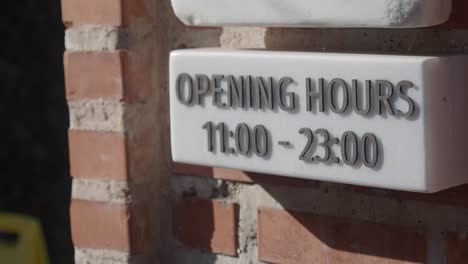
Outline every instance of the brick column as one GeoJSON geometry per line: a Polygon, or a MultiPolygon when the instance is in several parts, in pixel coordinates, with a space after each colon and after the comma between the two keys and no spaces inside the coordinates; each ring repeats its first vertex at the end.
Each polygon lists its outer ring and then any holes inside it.
{"type": "Polygon", "coordinates": [[[66,51],[64,57],[67,97],[70,113],[69,143],[71,171],[73,178],[72,202],[70,212],[76,263],[157,263],[159,242],[158,217],[161,179],[168,174],[167,117],[167,89],[163,89],[167,74],[167,59],[168,53],[164,14],[169,8],[158,0],[62,0],[62,13],[66,31],[66,51]]]}

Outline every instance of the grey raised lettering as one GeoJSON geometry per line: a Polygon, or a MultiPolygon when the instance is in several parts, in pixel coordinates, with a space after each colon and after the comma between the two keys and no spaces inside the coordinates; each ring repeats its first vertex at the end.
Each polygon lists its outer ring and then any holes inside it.
{"type": "Polygon", "coordinates": [[[296,107],[295,100],[295,93],[293,92],[286,92],[287,88],[295,81],[292,78],[288,77],[284,77],[279,80],[278,84],[279,96],[279,107],[285,111],[294,111],[296,107]]]}
{"type": "Polygon", "coordinates": [[[204,104],[204,96],[208,93],[210,86],[210,79],[205,75],[201,74],[197,74],[196,76],[195,74],[196,83],[195,81],[196,87],[195,92],[194,97],[195,95],[194,102],[195,104],[202,105],[204,104]]]}
{"type": "Polygon", "coordinates": [[[360,94],[359,89],[358,80],[354,79],[352,81],[352,94],[354,105],[353,103],[353,108],[356,113],[360,115],[366,115],[370,112],[372,104],[372,81],[370,80],[366,80],[365,83],[365,88],[362,89],[366,91],[361,92],[365,98],[364,100],[363,98],[363,105],[361,108],[359,101],[360,94]]]}
{"type": "Polygon", "coordinates": [[[383,108],[386,108],[387,113],[391,115],[395,115],[395,112],[390,101],[394,93],[393,88],[394,90],[393,84],[390,82],[386,80],[377,80],[376,83],[377,89],[377,93],[376,97],[377,103],[378,114],[382,115],[383,111],[383,108]]]}
{"type": "Polygon", "coordinates": [[[179,74],[176,80],[176,96],[177,98],[182,104],[189,105],[192,103],[193,96],[194,90],[193,92],[194,84],[193,80],[190,75],[186,73],[182,73],[180,74],[179,74]],[[184,89],[184,87],[186,87],[189,89],[184,89]],[[186,94],[185,95],[184,90],[186,90],[186,94]]]}
{"type": "Polygon", "coordinates": [[[225,78],[224,77],[223,75],[213,75],[211,79],[212,84],[211,85],[213,93],[212,101],[213,105],[217,106],[218,107],[225,107],[226,104],[222,102],[221,95],[226,92],[222,89],[221,85],[221,81],[225,78]]]}
{"type": "Polygon", "coordinates": [[[259,109],[264,109],[262,108],[266,106],[272,110],[274,109],[273,92],[273,78],[269,77],[267,82],[263,77],[256,77],[257,98],[257,101],[259,109]]]}
{"type": "Polygon", "coordinates": [[[318,99],[318,111],[320,112],[324,112],[325,108],[325,103],[324,84],[324,80],[325,79],[321,78],[318,80],[319,84],[318,91],[315,90],[312,82],[313,82],[311,78],[307,78],[306,81],[306,93],[307,111],[313,111],[313,108],[315,104],[314,101],[318,99]]]}
{"type": "Polygon", "coordinates": [[[411,88],[414,88],[414,84],[412,82],[408,81],[400,81],[397,85],[397,92],[398,96],[408,104],[408,108],[407,112],[402,112],[401,110],[397,110],[397,116],[408,118],[414,113],[415,109],[415,104],[414,100],[407,95],[407,90],[411,88]]]}
{"type": "Polygon", "coordinates": [[[342,79],[337,78],[332,80],[331,80],[329,84],[329,97],[331,110],[336,113],[342,113],[346,112],[347,109],[349,104],[348,86],[344,80],[342,79]],[[339,100],[338,91],[340,88],[342,91],[342,99],[341,106],[338,106],[338,98],[339,100]]]}
{"type": "Polygon", "coordinates": [[[237,78],[231,75],[230,75],[226,77],[228,81],[228,105],[231,107],[244,107],[244,91],[243,86],[244,82],[243,79],[244,79],[241,75],[237,78]]]}

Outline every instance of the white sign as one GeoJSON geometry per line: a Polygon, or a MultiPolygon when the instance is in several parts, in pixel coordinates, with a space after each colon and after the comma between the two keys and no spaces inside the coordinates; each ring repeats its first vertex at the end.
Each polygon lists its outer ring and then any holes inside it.
{"type": "Polygon", "coordinates": [[[176,15],[187,25],[198,26],[237,26],[302,27],[382,27],[395,28],[426,27],[440,24],[448,20],[452,6],[452,0],[171,0],[176,15]]]}
{"type": "Polygon", "coordinates": [[[285,52],[257,51],[240,51],[216,49],[172,51],[170,64],[171,134],[173,160],[177,162],[226,167],[262,173],[420,192],[431,192],[468,182],[468,164],[466,158],[468,127],[468,91],[467,56],[447,56],[441,57],[285,52]]]}

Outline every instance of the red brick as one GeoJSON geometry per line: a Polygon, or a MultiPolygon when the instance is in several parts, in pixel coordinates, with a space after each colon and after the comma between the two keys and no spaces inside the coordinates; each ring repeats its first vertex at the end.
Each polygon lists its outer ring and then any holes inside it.
{"type": "Polygon", "coordinates": [[[353,192],[360,193],[370,195],[374,195],[386,197],[390,199],[407,200],[414,200],[431,203],[446,204],[454,206],[468,207],[468,184],[458,186],[454,187],[435,193],[417,193],[400,191],[392,190],[386,190],[382,189],[359,186],[348,185],[348,191],[353,192]]]}
{"type": "Polygon", "coordinates": [[[149,116],[154,118],[154,114],[153,111],[142,112],[143,110],[138,111],[139,118],[133,118],[133,123],[127,123],[128,127],[132,127],[132,133],[127,133],[127,158],[128,176],[131,181],[135,183],[150,182],[158,182],[157,178],[161,175],[168,175],[170,171],[166,162],[169,155],[169,153],[165,153],[164,142],[160,142],[161,137],[158,137],[158,133],[163,129],[161,123],[157,123],[142,116],[149,116]]]}
{"type": "MultiPolygon", "coordinates": [[[[216,168],[178,163],[174,163],[173,169],[173,173],[177,175],[187,175],[205,177],[210,177],[232,181],[249,183],[286,185],[295,187],[314,188],[319,187],[321,181],[308,180],[291,178],[273,175],[269,175],[222,168],[216,168]]],[[[417,193],[383,189],[352,185],[345,185],[348,191],[363,194],[402,200],[414,200],[432,203],[445,204],[463,207],[468,207],[468,184],[465,184],[435,193],[428,194],[422,193],[417,193]]]]}
{"type": "Polygon", "coordinates": [[[155,81],[153,69],[155,59],[153,53],[153,46],[151,43],[138,47],[138,51],[108,51],[92,52],[88,51],[66,52],[64,56],[66,89],[67,100],[72,101],[76,100],[93,99],[124,100],[129,103],[142,101],[147,99],[155,86],[155,81]]]}
{"type": "Polygon", "coordinates": [[[466,237],[462,238],[457,235],[458,234],[453,233],[449,233],[447,236],[447,240],[446,249],[447,250],[446,257],[446,264],[463,264],[468,263],[468,240],[466,237]]]}
{"type": "Polygon", "coordinates": [[[118,51],[116,52],[66,52],[64,56],[66,87],[67,100],[71,101],[83,99],[96,99],[100,98],[109,99],[122,99],[124,95],[123,67],[122,62],[123,52],[118,51]]]}
{"type": "Polygon", "coordinates": [[[134,24],[141,27],[145,24],[152,24],[157,23],[157,15],[161,16],[160,12],[164,10],[167,12],[171,10],[172,6],[169,4],[168,6],[164,6],[167,2],[156,0],[122,0],[123,20],[123,25],[128,26],[134,24]]]}
{"type": "Polygon", "coordinates": [[[149,220],[147,213],[149,210],[144,206],[131,206],[79,200],[73,200],[71,206],[70,211],[71,227],[73,242],[76,247],[83,248],[109,249],[122,251],[135,252],[143,252],[150,241],[151,237],[151,231],[148,224],[149,220]]]}
{"type": "Polygon", "coordinates": [[[219,201],[199,200],[183,200],[175,205],[173,211],[173,229],[175,237],[186,246],[197,249],[233,256],[237,256],[237,227],[236,223],[237,215],[237,210],[236,205],[219,201]]]}
{"type": "Polygon", "coordinates": [[[431,203],[447,204],[455,206],[468,207],[468,185],[466,184],[441,191],[437,193],[432,194],[412,193],[406,192],[398,193],[398,197],[402,199],[407,199],[423,201],[431,203]]]}
{"type": "Polygon", "coordinates": [[[141,23],[142,19],[145,23],[150,23],[154,22],[156,14],[156,8],[154,5],[155,1],[151,0],[67,0],[62,0],[62,15],[63,21],[66,26],[73,26],[85,24],[117,26],[128,26],[134,23],[141,23]]]}
{"type": "Polygon", "coordinates": [[[74,25],[87,24],[107,25],[116,26],[122,25],[123,23],[121,0],[62,0],[62,17],[65,25],[70,26],[74,25]]]}
{"type": "Polygon", "coordinates": [[[166,69],[161,69],[161,64],[158,64],[155,46],[157,44],[150,41],[138,41],[138,46],[132,48],[135,50],[127,51],[122,53],[122,64],[124,88],[124,98],[126,102],[139,102],[144,101],[151,97],[152,93],[161,87],[158,82],[161,74],[159,71],[164,71],[164,75],[166,75],[166,69]]]}
{"type": "Polygon", "coordinates": [[[189,164],[177,163],[173,163],[173,173],[177,175],[181,175],[202,176],[206,176],[213,177],[213,169],[212,167],[202,166],[193,165],[189,164]]]}
{"type": "Polygon", "coordinates": [[[319,187],[319,182],[312,180],[301,179],[274,175],[264,174],[224,168],[218,168],[178,163],[174,163],[173,172],[178,175],[202,176],[212,177],[218,179],[222,179],[230,181],[252,183],[285,185],[297,187],[319,187]]]}
{"type": "Polygon", "coordinates": [[[69,130],[69,137],[70,167],[72,177],[88,177],[105,178],[117,180],[127,180],[127,165],[125,141],[125,135],[120,133],[104,132],[69,130]]]}
{"type": "Polygon", "coordinates": [[[258,216],[258,253],[261,260],[272,263],[291,264],[314,263],[336,263],[359,264],[366,263],[395,264],[424,263],[426,258],[425,248],[426,244],[424,236],[420,235],[415,231],[408,230],[401,227],[354,221],[347,219],[273,209],[259,209],[258,216]]]}

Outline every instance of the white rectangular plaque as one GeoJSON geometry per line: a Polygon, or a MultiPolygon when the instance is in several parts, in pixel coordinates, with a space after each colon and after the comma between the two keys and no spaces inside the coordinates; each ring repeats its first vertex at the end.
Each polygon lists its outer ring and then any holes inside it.
{"type": "Polygon", "coordinates": [[[467,138],[468,94],[467,56],[416,56],[283,52],[211,49],[173,51],[170,55],[170,106],[172,155],[175,162],[225,167],[270,174],[420,192],[432,192],[468,182],[467,138]]]}
{"type": "Polygon", "coordinates": [[[291,27],[382,27],[395,28],[426,27],[444,23],[449,17],[452,6],[452,0],[171,0],[176,15],[187,25],[198,26],[248,26],[291,27]]]}

